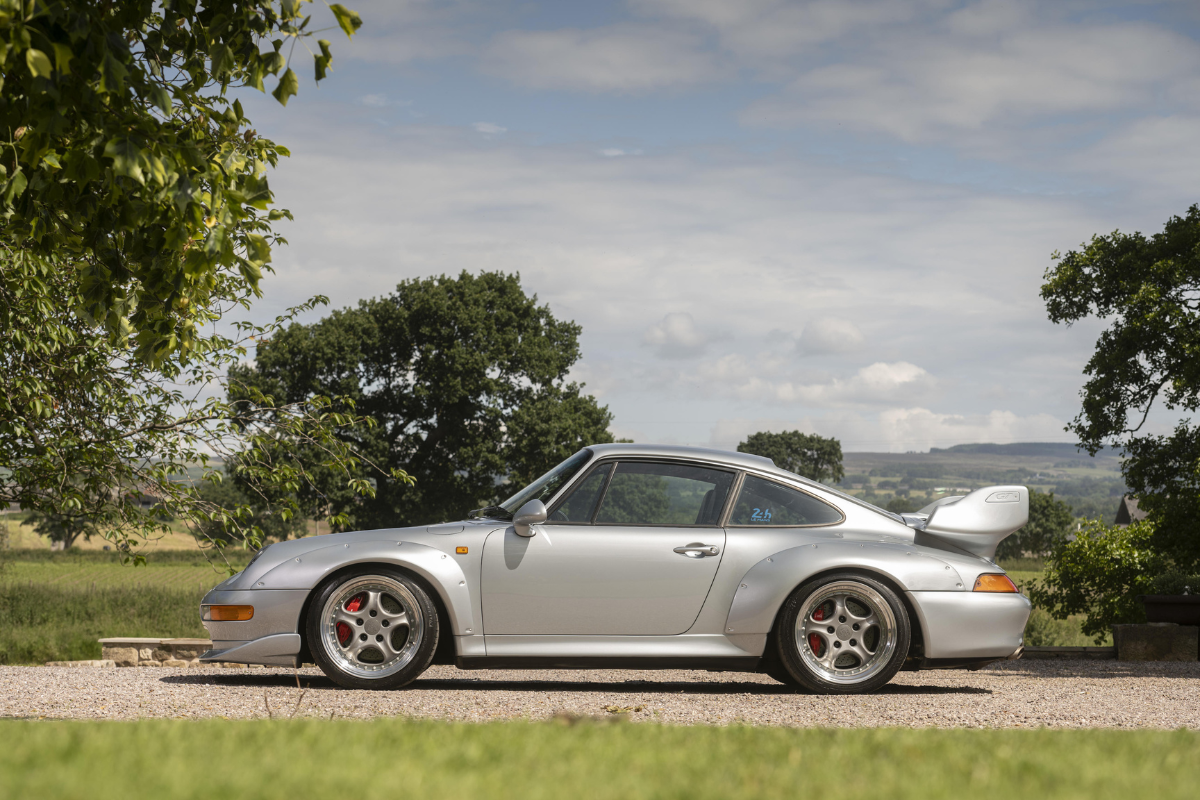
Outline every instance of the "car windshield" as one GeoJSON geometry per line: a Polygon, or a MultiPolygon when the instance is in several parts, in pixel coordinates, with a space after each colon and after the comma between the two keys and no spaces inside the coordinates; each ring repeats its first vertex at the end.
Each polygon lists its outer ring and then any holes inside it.
{"type": "Polygon", "coordinates": [[[494,508],[504,510],[509,518],[522,506],[530,500],[537,499],[547,502],[568,482],[573,478],[592,457],[592,451],[585,449],[573,455],[494,508]]]}

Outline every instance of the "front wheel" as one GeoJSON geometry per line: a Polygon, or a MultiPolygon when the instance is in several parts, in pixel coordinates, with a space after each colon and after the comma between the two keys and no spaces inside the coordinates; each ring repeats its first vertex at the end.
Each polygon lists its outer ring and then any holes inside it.
{"type": "Polygon", "coordinates": [[[367,689],[392,689],[401,687],[416,679],[431,663],[439,639],[438,617],[435,605],[425,589],[405,573],[381,567],[371,567],[330,579],[320,587],[310,609],[307,624],[307,632],[314,661],[331,680],[344,688],[367,689]]]}
{"type": "Polygon", "coordinates": [[[785,603],[778,620],[776,634],[779,660],[784,669],[797,684],[813,692],[825,694],[848,694],[873,692],[891,680],[902,665],[909,649],[911,626],[905,607],[894,591],[880,581],[853,573],[841,573],[813,580],[799,587],[785,603]]]}

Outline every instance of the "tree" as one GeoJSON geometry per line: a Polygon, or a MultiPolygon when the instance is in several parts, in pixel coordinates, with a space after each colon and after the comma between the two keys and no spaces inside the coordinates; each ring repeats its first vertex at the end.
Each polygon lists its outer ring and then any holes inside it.
{"type": "Polygon", "coordinates": [[[1056,619],[1066,619],[1073,614],[1087,614],[1082,629],[1083,633],[1094,636],[1098,645],[1114,624],[1145,622],[1145,613],[1136,595],[1151,593],[1153,578],[1167,568],[1167,560],[1150,545],[1154,536],[1153,525],[1143,520],[1124,527],[1111,527],[1096,519],[1085,522],[1072,541],[1060,543],[1050,554],[1043,577],[1029,588],[1029,595],[1035,606],[1045,609],[1056,619]]]}
{"type": "MultiPolygon", "coordinates": [[[[378,480],[374,497],[359,499],[315,468],[313,482],[301,490],[301,505],[344,513],[360,529],[421,524],[464,517],[469,510],[491,503],[588,444],[612,441],[607,429],[612,414],[564,376],[579,357],[579,325],[555,319],[548,308],[524,293],[518,276],[487,272],[474,276],[465,272],[458,276],[402,281],[392,295],[364,300],[311,325],[294,324],[258,345],[255,366],[236,369],[238,382],[289,403],[303,403],[315,396],[344,395],[377,424],[369,429],[347,429],[338,434],[346,443],[385,469],[400,469],[417,480],[414,487],[403,487],[383,477],[378,480]]],[[[239,395],[231,399],[254,405],[239,395]]]]}
{"type": "Polygon", "coordinates": [[[1012,559],[1027,555],[1040,556],[1048,554],[1065,541],[1075,521],[1071,506],[1055,498],[1053,492],[1045,493],[1034,490],[1030,492],[1029,507],[1029,521],[1023,528],[1003,540],[997,547],[996,559],[1012,559]]]}
{"type": "Polygon", "coordinates": [[[33,526],[35,533],[48,537],[53,543],[61,543],[63,550],[68,549],[82,536],[86,542],[99,532],[95,522],[85,514],[71,515],[35,512],[26,519],[26,523],[33,526]]]}
{"type": "Polygon", "coordinates": [[[843,460],[840,442],[835,438],[827,438],[814,434],[805,434],[797,431],[779,433],[761,432],[751,435],[737,446],[737,451],[769,458],[780,468],[822,483],[836,484],[844,478],[843,460]]]}
{"type": "Polygon", "coordinates": [[[1162,232],[1146,237],[1139,233],[1098,236],[1063,256],[1053,254],[1057,264],[1047,271],[1041,293],[1052,321],[1068,325],[1091,316],[1110,321],[1086,367],[1082,409],[1069,427],[1093,456],[1105,443],[1123,448],[1126,456],[1123,466],[1124,479],[1153,524],[1153,547],[1185,569],[1200,564],[1200,429],[1188,419],[1181,420],[1169,436],[1141,433],[1155,404],[1178,415],[1194,414],[1200,405],[1200,251],[1200,206],[1193,205],[1184,217],[1169,218],[1162,232]]]}
{"type": "MultiPolygon", "coordinates": [[[[284,106],[300,83],[288,60],[298,42],[308,48],[310,16],[301,13],[300,0],[0,0],[0,138],[0,206],[6,244],[41,259],[56,259],[79,280],[75,311],[105,329],[114,342],[134,341],[136,357],[151,360],[197,347],[198,326],[211,319],[213,307],[258,291],[258,280],[270,260],[270,222],[288,213],[266,210],[273,198],[265,174],[287,150],[256,134],[229,88],[243,86],[264,90],[267,77],[278,76],[273,94],[284,106]]],[[[314,57],[316,81],[324,78],[331,61],[330,42],[321,39],[314,57]]],[[[355,14],[337,3],[329,8],[348,36],[362,23],[355,14]]],[[[37,282],[26,282],[25,291],[38,291],[37,282]]]]}
{"type": "MultiPolygon", "coordinates": [[[[135,0],[123,2],[0,0],[0,349],[0,464],[0,504],[87,519],[120,544],[166,527],[172,518],[207,520],[228,514],[183,479],[198,464],[210,482],[222,478],[207,462],[240,454],[238,478],[279,499],[281,514],[295,514],[293,496],[308,474],[288,453],[298,446],[325,453],[320,467],[342,476],[347,491],[370,494],[371,483],[348,473],[364,466],[334,432],[368,422],[343,401],[318,396],[290,405],[240,388],[257,402],[242,408],[204,394],[225,383],[228,367],[246,356],[246,342],[268,335],[321,297],[266,326],[233,325],[226,336],[209,327],[233,307],[250,305],[276,243],[270,224],[289,212],[267,209],[274,202],[265,174],[287,150],[256,134],[230,88],[264,89],[269,76],[278,76],[273,94],[284,105],[299,83],[289,61],[297,43],[308,46],[310,20],[296,0],[135,0]],[[158,503],[146,510],[135,498],[146,492],[158,503]]],[[[246,512],[229,518],[238,538],[253,546],[263,535],[246,512]]],[[[334,4],[331,17],[349,36],[361,23],[353,12],[334,4]]],[[[316,80],[325,77],[331,58],[328,41],[319,40],[314,55],[316,80]]]]}
{"type": "Polygon", "coordinates": [[[200,533],[209,540],[231,542],[238,539],[239,526],[252,525],[260,529],[262,541],[278,541],[301,535],[306,531],[306,520],[303,514],[284,515],[283,510],[288,506],[281,502],[273,502],[244,492],[235,479],[227,479],[219,481],[202,481],[197,492],[200,498],[215,507],[211,515],[196,521],[200,533]]]}
{"type": "Polygon", "coordinates": [[[895,513],[911,513],[918,510],[918,504],[907,497],[895,496],[887,503],[886,510],[895,513]]]}

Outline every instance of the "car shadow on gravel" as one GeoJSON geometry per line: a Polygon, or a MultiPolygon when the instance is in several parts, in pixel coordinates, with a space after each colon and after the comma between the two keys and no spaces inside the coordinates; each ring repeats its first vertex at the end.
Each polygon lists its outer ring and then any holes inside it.
{"type": "MultiPolygon", "coordinates": [[[[464,677],[460,679],[418,679],[406,688],[413,691],[504,692],[591,692],[609,694],[758,695],[762,696],[804,694],[799,690],[781,684],[733,680],[729,681],[653,681],[637,680],[623,681],[523,680],[464,677]]],[[[161,678],[161,682],[169,684],[267,688],[278,687],[296,688],[297,675],[282,673],[211,674],[197,675],[174,675],[161,678]]],[[[890,684],[876,692],[882,695],[930,695],[993,694],[991,689],[966,686],[930,686],[890,684]]],[[[339,689],[327,676],[303,674],[299,676],[300,686],[307,690],[339,689]]]]}

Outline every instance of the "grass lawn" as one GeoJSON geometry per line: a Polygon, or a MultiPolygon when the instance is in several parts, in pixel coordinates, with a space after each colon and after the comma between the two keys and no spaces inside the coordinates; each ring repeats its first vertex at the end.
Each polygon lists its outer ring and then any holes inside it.
{"type": "Polygon", "coordinates": [[[1170,732],[862,729],[858,730],[688,727],[624,724],[493,723],[480,725],[393,719],[366,721],[277,721],[0,722],[0,783],[9,797],[102,798],[150,797],[193,798],[518,798],[764,798],[826,795],[840,798],[1122,798],[1192,798],[1200,776],[1200,733],[1170,732]]]}
{"type": "MultiPolygon", "coordinates": [[[[98,639],[113,636],[207,637],[199,618],[199,602],[204,593],[226,577],[206,561],[200,551],[157,553],[147,566],[122,565],[118,554],[103,552],[6,551],[0,575],[0,664],[37,664],[52,660],[96,659],[102,655],[98,639]]],[[[239,551],[231,554],[240,568],[250,555],[239,551]]]]}

